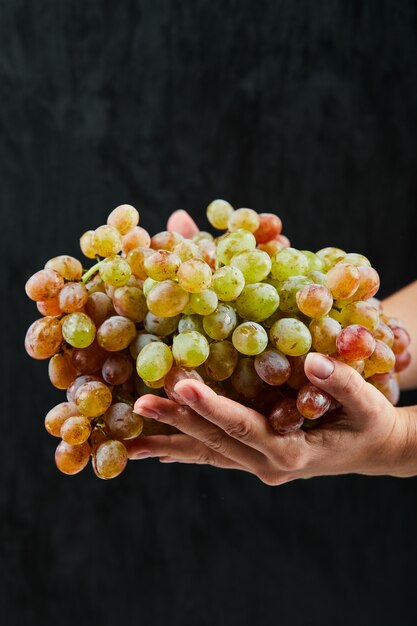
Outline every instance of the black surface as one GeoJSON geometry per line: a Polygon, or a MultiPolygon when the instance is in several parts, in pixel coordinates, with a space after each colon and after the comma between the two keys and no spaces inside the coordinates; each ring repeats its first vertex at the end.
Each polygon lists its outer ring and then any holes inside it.
{"type": "Polygon", "coordinates": [[[129,201],[141,210],[143,224],[159,231],[172,209],[187,208],[204,221],[203,209],[213,197],[226,197],[234,204],[280,213],[286,233],[297,247],[315,249],[331,244],[367,254],[381,273],[384,296],[416,277],[417,50],[415,1],[207,1],[3,1],[0,5],[0,192],[2,243],[2,381],[1,478],[1,616],[6,625],[70,624],[241,625],[251,624],[334,625],[415,624],[417,480],[349,477],[300,481],[272,489],[249,476],[197,467],[162,466],[156,461],[132,462],[123,476],[113,482],[100,482],[88,471],[71,479],[58,474],[53,465],[54,441],[43,431],[43,414],[64,395],[48,387],[45,364],[32,362],[22,350],[24,331],[37,312],[23,294],[24,281],[51,256],[64,252],[78,254],[78,236],[88,228],[98,226],[115,205],[129,201]]]}

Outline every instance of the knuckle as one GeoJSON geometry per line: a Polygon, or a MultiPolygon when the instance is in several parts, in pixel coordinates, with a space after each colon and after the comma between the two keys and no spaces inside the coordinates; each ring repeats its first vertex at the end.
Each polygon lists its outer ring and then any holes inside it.
{"type": "Polygon", "coordinates": [[[220,431],[212,431],[206,438],[204,442],[207,447],[221,454],[224,454],[226,450],[223,433],[220,431]]]}
{"type": "Polygon", "coordinates": [[[268,471],[264,471],[257,475],[263,484],[270,486],[277,486],[285,483],[287,479],[281,474],[268,471]]]}
{"type": "Polygon", "coordinates": [[[200,464],[209,465],[215,466],[216,464],[215,458],[213,454],[208,449],[203,451],[199,454],[198,461],[196,461],[200,464]]]}
{"type": "Polygon", "coordinates": [[[240,420],[231,424],[226,428],[226,432],[232,437],[243,441],[248,442],[252,441],[253,437],[253,430],[251,425],[249,421],[244,420],[240,420]]]}
{"type": "Polygon", "coordinates": [[[285,455],[281,458],[279,462],[279,466],[286,472],[298,472],[306,468],[306,454],[300,447],[296,446],[288,446],[285,455]]]}

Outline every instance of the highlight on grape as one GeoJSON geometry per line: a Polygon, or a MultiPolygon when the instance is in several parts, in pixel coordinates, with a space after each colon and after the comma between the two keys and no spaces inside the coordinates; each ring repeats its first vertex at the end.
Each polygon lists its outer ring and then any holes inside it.
{"type": "Polygon", "coordinates": [[[317,427],[325,415],[328,419],[339,408],[333,398],[310,383],[304,374],[304,360],[310,349],[350,364],[394,404],[399,400],[398,373],[410,364],[409,335],[400,320],[384,315],[380,301],[375,298],[380,283],[378,274],[365,256],[329,246],[316,252],[294,249],[283,232],[280,217],[246,208],[234,209],[229,202],[217,198],[206,208],[210,225],[223,232],[217,237],[201,230],[190,240],[175,232],[164,231],[152,236],[139,224],[139,212],[131,205],[120,205],[109,214],[107,223],[84,233],[79,241],[83,255],[96,261],[88,270],[73,256],[63,255],[51,259],[26,282],[26,292],[42,316],[28,328],[25,341],[26,352],[34,359],[50,359],[48,371],[52,385],[66,391],[66,400],[51,409],[45,417],[46,432],[60,439],[55,455],[56,466],[65,474],[78,474],[90,461],[96,475],[104,480],[118,476],[127,465],[126,441],[144,435],[177,432],[170,427],[138,415],[131,410],[137,397],[146,394],[163,395],[181,403],[174,386],[181,380],[190,378],[204,382],[218,393],[263,412],[276,436],[317,427]]]}

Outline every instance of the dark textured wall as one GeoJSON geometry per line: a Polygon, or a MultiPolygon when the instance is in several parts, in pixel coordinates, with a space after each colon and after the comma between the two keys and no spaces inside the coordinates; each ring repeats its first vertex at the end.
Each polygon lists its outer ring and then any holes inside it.
{"type": "Polygon", "coordinates": [[[188,626],[275,624],[298,626],[416,624],[417,481],[358,477],[322,478],[271,489],[250,476],[198,467],[162,466],[155,460],[131,463],[123,476],[107,484],[94,478],[89,470],[73,478],[61,476],[53,466],[54,441],[43,430],[43,415],[63,394],[48,387],[45,364],[31,362],[22,349],[24,331],[37,312],[23,296],[23,282],[50,257],[64,252],[78,254],[78,235],[99,224],[116,204],[129,201],[141,210],[143,224],[160,230],[172,209],[188,208],[206,225],[203,210],[211,198],[224,196],[234,204],[280,213],[287,233],[297,247],[315,249],[331,244],[367,254],[381,273],[384,296],[416,277],[417,49],[417,9],[414,1],[142,0],[1,0],[0,7],[0,195],[2,243],[2,340],[1,517],[1,614],[6,626],[129,623],[188,626]]]}

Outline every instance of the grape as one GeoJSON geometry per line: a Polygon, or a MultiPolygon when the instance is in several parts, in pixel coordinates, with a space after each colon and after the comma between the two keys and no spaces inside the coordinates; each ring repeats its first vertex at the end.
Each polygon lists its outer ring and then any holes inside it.
{"type": "Polygon", "coordinates": [[[147,273],[145,267],[145,262],[147,258],[154,254],[154,250],[147,247],[139,247],[133,249],[129,251],[127,255],[126,260],[130,266],[132,272],[138,279],[145,280],[147,277],[147,273]]]}
{"type": "Polygon", "coordinates": [[[348,365],[357,371],[358,373],[363,374],[363,373],[365,369],[365,361],[364,359],[354,360],[356,361],[351,361],[342,357],[336,353],[336,354],[332,355],[332,358],[336,358],[335,359],[348,365]]]}
{"type": "Polygon", "coordinates": [[[32,358],[41,360],[52,357],[59,349],[62,342],[62,330],[61,323],[57,318],[48,316],[39,319],[32,323],[26,334],[25,341],[25,348],[27,352],[32,358]]]}
{"type": "Polygon", "coordinates": [[[376,329],[379,323],[379,311],[366,301],[357,301],[349,304],[342,308],[341,313],[341,320],[343,325],[358,324],[367,328],[372,331],[376,329]]]}
{"type": "Polygon", "coordinates": [[[70,416],[62,425],[60,433],[62,438],[67,444],[74,445],[80,445],[87,441],[91,432],[91,426],[89,420],[83,416],[70,416]]]}
{"type": "Polygon", "coordinates": [[[198,259],[203,260],[203,256],[197,244],[192,241],[188,239],[184,239],[183,241],[176,245],[173,251],[180,259],[181,263],[188,261],[192,259],[198,259]]]}
{"type": "Polygon", "coordinates": [[[309,269],[309,263],[305,255],[301,252],[293,248],[285,248],[276,254],[272,259],[271,273],[273,277],[281,281],[285,280],[291,276],[297,276],[306,274],[309,269]]]}
{"type": "Polygon", "coordinates": [[[284,249],[287,246],[284,246],[282,242],[277,239],[273,239],[275,240],[272,240],[262,244],[258,244],[257,248],[261,250],[266,252],[270,257],[274,257],[277,253],[284,249]]]}
{"type": "Polygon", "coordinates": [[[393,346],[392,344],[392,349],[395,354],[399,354],[403,352],[407,349],[410,344],[410,337],[406,329],[395,325],[391,321],[389,324],[394,336],[393,346]]]}
{"type": "Polygon", "coordinates": [[[331,403],[331,396],[324,391],[318,388],[312,384],[308,383],[299,389],[296,403],[297,409],[304,418],[312,419],[316,419],[320,417],[329,410],[331,403]]]}
{"type": "Polygon", "coordinates": [[[360,280],[359,286],[354,296],[357,301],[361,299],[366,300],[374,296],[377,292],[379,288],[380,284],[380,279],[378,274],[374,268],[366,266],[359,266],[358,269],[360,280]]]}
{"type": "Polygon", "coordinates": [[[280,298],[275,288],[271,285],[263,283],[256,283],[245,286],[240,295],[236,301],[236,309],[240,317],[244,319],[250,320],[258,322],[265,320],[275,313],[278,308],[280,302],[280,298]]]}
{"type": "Polygon", "coordinates": [[[104,416],[104,421],[108,430],[110,435],[118,439],[131,439],[139,436],[143,429],[143,418],[138,414],[133,412],[132,407],[128,404],[121,402],[117,402],[110,407],[106,412],[104,416]]]}
{"type": "Polygon", "coordinates": [[[365,377],[367,378],[374,374],[382,374],[390,372],[394,368],[396,361],[395,355],[391,348],[382,341],[377,339],[376,341],[374,350],[365,363],[365,377]]]}
{"type": "Polygon", "coordinates": [[[144,346],[139,353],[136,364],[137,372],[142,379],[146,381],[157,381],[164,377],[169,371],[173,364],[173,356],[170,348],[165,344],[159,341],[160,342],[151,342],[144,346]]]}
{"type": "Polygon", "coordinates": [[[93,464],[94,470],[97,476],[103,479],[111,479],[116,477],[122,473],[126,466],[128,459],[126,447],[119,441],[110,439],[102,442],[96,449],[93,459],[93,464]]]}
{"type": "Polygon", "coordinates": [[[159,284],[159,281],[155,281],[149,277],[144,280],[142,288],[144,296],[147,297],[152,289],[157,285],[159,284]]]}
{"type": "Polygon", "coordinates": [[[96,373],[94,374],[82,375],[77,377],[71,384],[68,388],[66,393],[68,402],[74,402],[75,394],[79,387],[87,382],[96,381],[103,382],[101,377],[96,373]]]}
{"type": "Polygon", "coordinates": [[[95,372],[101,368],[108,355],[108,353],[100,347],[95,340],[90,346],[80,349],[73,349],[71,353],[71,361],[75,369],[83,374],[90,374],[95,372]]]}
{"type": "Polygon", "coordinates": [[[81,262],[77,259],[71,256],[67,255],[60,255],[49,260],[45,265],[45,269],[50,269],[54,270],[60,274],[65,280],[70,281],[77,281],[81,280],[83,270],[81,262]]]}
{"type": "Polygon", "coordinates": [[[359,270],[352,264],[341,262],[338,263],[329,270],[326,277],[326,286],[330,289],[332,296],[336,299],[348,299],[354,294],[359,286],[360,280],[359,270]]]}
{"type": "Polygon", "coordinates": [[[149,381],[145,380],[143,381],[146,386],[152,389],[160,389],[164,388],[165,382],[165,376],[162,377],[162,378],[155,381],[149,381]]]}
{"type": "Polygon", "coordinates": [[[268,336],[264,328],[260,324],[250,321],[249,322],[245,322],[236,327],[233,333],[232,338],[233,345],[240,353],[249,356],[259,355],[266,347],[268,343],[268,336]]]}
{"type": "Polygon", "coordinates": [[[142,292],[139,288],[127,285],[126,286],[120,287],[116,289],[113,295],[113,302],[114,308],[118,315],[130,318],[134,322],[136,323],[144,321],[147,311],[146,299],[142,292]]]}
{"type": "Polygon", "coordinates": [[[285,435],[299,430],[303,424],[304,420],[303,416],[298,412],[296,401],[290,397],[284,397],[279,399],[272,409],[268,417],[269,423],[275,432],[280,435],[285,435]]]}
{"type": "Polygon", "coordinates": [[[339,262],[341,262],[346,257],[346,252],[336,247],[327,247],[320,250],[316,253],[319,258],[323,261],[324,265],[324,271],[327,271],[339,262]]]}
{"type": "Polygon", "coordinates": [[[304,287],[296,293],[296,301],[300,311],[309,317],[314,318],[321,318],[327,314],[332,307],[333,303],[332,295],[327,287],[322,285],[313,284],[304,287]]]}
{"type": "Polygon", "coordinates": [[[312,282],[312,283],[326,286],[326,276],[327,275],[322,272],[317,270],[312,270],[314,271],[309,272],[307,276],[312,282]]]}
{"type": "Polygon", "coordinates": [[[314,350],[323,354],[331,354],[336,352],[336,339],[342,329],[341,324],[336,320],[330,317],[324,317],[322,318],[313,320],[310,324],[309,328],[312,338],[312,346],[314,350]]]}
{"type": "MultiPolygon", "coordinates": [[[[324,263],[321,258],[311,251],[306,250],[302,250],[302,252],[307,258],[309,265],[309,272],[318,272],[323,273],[324,267],[324,263]]],[[[320,282],[321,285],[325,283],[320,282]]]]}
{"type": "Polygon", "coordinates": [[[393,405],[397,405],[400,395],[400,390],[398,381],[395,375],[388,374],[376,374],[368,379],[367,383],[368,382],[374,385],[393,405]]]}
{"type": "Polygon", "coordinates": [[[108,224],[118,230],[120,234],[125,235],[139,223],[139,213],[132,205],[124,204],[115,208],[108,216],[107,223],[108,224]]]}
{"type": "Polygon", "coordinates": [[[157,281],[175,278],[181,263],[179,256],[173,252],[161,249],[148,256],[144,260],[144,267],[148,276],[157,281]]]}
{"type": "Polygon", "coordinates": [[[290,376],[287,380],[288,386],[292,388],[297,390],[309,382],[307,377],[305,373],[305,365],[306,355],[293,357],[289,356],[287,357],[290,364],[291,370],[290,376]]]}
{"type": "Polygon", "coordinates": [[[229,336],[236,326],[237,322],[236,314],[234,310],[231,306],[220,303],[214,312],[204,317],[203,322],[203,327],[206,334],[213,339],[218,340],[226,339],[229,336]]]}
{"type": "Polygon", "coordinates": [[[219,265],[229,265],[232,258],[237,254],[244,251],[256,248],[256,240],[253,234],[245,230],[241,229],[227,235],[218,241],[217,250],[217,262],[219,265]]]}
{"type": "Polygon", "coordinates": [[[86,417],[93,418],[103,415],[112,402],[112,395],[110,389],[102,382],[94,380],[83,384],[75,391],[74,401],[80,413],[86,417]]]}
{"type": "Polygon", "coordinates": [[[262,213],[258,215],[259,220],[259,224],[258,228],[254,231],[254,235],[258,244],[265,243],[275,239],[281,233],[282,229],[282,223],[281,219],[277,216],[273,214],[269,213],[262,213]]]}
{"type": "Polygon", "coordinates": [[[129,346],[129,351],[133,359],[136,361],[137,357],[142,349],[147,344],[153,342],[159,342],[161,341],[160,337],[154,334],[143,332],[145,331],[140,331],[132,342],[129,346]]]}
{"type": "Polygon", "coordinates": [[[103,257],[110,257],[119,253],[122,247],[122,241],[120,233],[113,226],[107,225],[103,225],[96,229],[92,237],[92,245],[97,255],[103,257]]]}
{"type": "Polygon", "coordinates": [[[192,242],[198,244],[203,240],[207,241],[207,240],[211,241],[215,240],[212,234],[206,231],[198,231],[192,238],[192,242]]]}
{"type": "Polygon", "coordinates": [[[362,266],[371,266],[371,264],[369,260],[364,255],[356,253],[347,253],[343,260],[344,263],[348,263],[353,265],[357,267],[362,266]]]}
{"type": "Polygon", "coordinates": [[[215,269],[216,263],[216,245],[213,240],[204,239],[196,243],[199,249],[203,260],[212,268],[210,269],[215,269]]]}
{"type": "Polygon", "coordinates": [[[212,279],[212,274],[211,267],[205,262],[199,259],[190,259],[190,260],[183,262],[179,268],[178,273],[178,281],[180,285],[185,291],[193,293],[199,293],[210,287],[212,279]]]}
{"type": "Polygon", "coordinates": [[[136,333],[136,329],[134,324],[131,320],[121,316],[112,316],[103,322],[97,331],[97,340],[100,346],[106,350],[113,352],[122,350],[128,347],[135,337],[136,333]]]}
{"type": "Polygon", "coordinates": [[[105,293],[105,286],[98,272],[97,274],[93,275],[85,284],[87,290],[90,296],[93,293],[105,293]]]}
{"type": "Polygon", "coordinates": [[[139,247],[150,247],[151,238],[148,232],[143,228],[139,226],[135,226],[135,227],[129,230],[122,238],[122,252],[126,255],[132,250],[139,247]]]}
{"type": "Polygon", "coordinates": [[[388,325],[383,322],[379,322],[378,326],[373,330],[373,334],[375,338],[380,340],[387,344],[388,346],[392,348],[394,341],[394,334],[392,330],[388,325]]]}
{"type": "Polygon", "coordinates": [[[77,474],[85,468],[89,460],[91,452],[91,447],[88,442],[84,442],[83,444],[74,446],[63,441],[61,441],[56,450],[55,455],[55,462],[58,469],[62,472],[69,475],[77,474]]]}
{"type": "Polygon", "coordinates": [[[25,287],[26,294],[31,300],[38,301],[46,301],[57,297],[64,284],[64,279],[59,273],[52,269],[45,269],[37,272],[27,280],[25,287]]]}
{"type": "Polygon", "coordinates": [[[197,315],[182,315],[178,323],[178,332],[182,333],[189,330],[196,331],[204,335],[205,333],[203,325],[203,321],[201,317],[197,315]]]}
{"type": "Polygon", "coordinates": [[[195,369],[186,368],[178,365],[174,365],[165,377],[164,384],[165,393],[170,399],[175,401],[180,404],[186,404],[182,398],[179,394],[175,392],[175,388],[176,384],[182,380],[189,379],[197,380],[203,382],[202,378],[195,369]]]}
{"type": "Polygon", "coordinates": [[[182,312],[182,311],[188,303],[189,297],[187,292],[183,290],[181,286],[170,280],[159,282],[159,283],[153,287],[147,296],[147,305],[149,310],[155,315],[162,317],[172,317],[177,315],[182,312]]]}
{"type": "Polygon", "coordinates": [[[147,332],[156,335],[161,336],[165,336],[173,334],[177,329],[179,323],[180,317],[179,315],[172,317],[159,317],[150,312],[148,312],[145,317],[144,322],[144,327],[147,332]]]}
{"type": "Polygon", "coordinates": [[[76,405],[72,402],[62,402],[51,409],[45,417],[45,430],[51,435],[55,437],[60,437],[61,429],[62,425],[68,418],[79,414],[76,405]]]}
{"type": "Polygon", "coordinates": [[[216,293],[219,299],[223,301],[231,301],[236,299],[242,291],[245,285],[245,280],[243,274],[238,268],[231,266],[226,266],[215,271],[212,277],[212,288],[216,293]]]}
{"type": "Polygon", "coordinates": [[[410,363],[412,359],[412,358],[411,354],[409,350],[404,350],[404,351],[398,354],[396,354],[395,371],[397,373],[401,372],[407,368],[410,363]]]}
{"type": "Polygon", "coordinates": [[[66,313],[71,313],[83,309],[88,300],[89,296],[87,289],[82,283],[71,282],[64,285],[59,294],[58,298],[59,308],[66,313]]]}
{"type": "Polygon", "coordinates": [[[90,294],[85,305],[85,312],[93,321],[96,327],[99,327],[104,321],[115,313],[111,298],[101,291],[90,293],[90,294]]]}
{"type": "Polygon", "coordinates": [[[182,366],[192,368],[200,366],[207,358],[209,354],[209,345],[205,336],[196,331],[185,331],[174,337],[172,348],[172,353],[176,363],[182,366]]]}
{"type": "Polygon", "coordinates": [[[254,366],[254,359],[251,357],[244,357],[239,360],[230,380],[235,391],[245,399],[250,401],[255,399],[263,388],[264,384],[262,380],[257,373],[254,366]]]}
{"type": "Polygon", "coordinates": [[[382,314],[383,312],[383,307],[382,303],[379,299],[375,297],[372,297],[367,299],[368,304],[369,304],[375,308],[382,314]]]}
{"type": "Polygon", "coordinates": [[[309,329],[299,320],[292,318],[283,318],[274,323],[270,330],[270,337],[271,341],[275,347],[286,355],[295,356],[299,356],[308,352],[311,346],[312,339],[309,329]]]}
{"type": "Polygon", "coordinates": [[[376,342],[371,332],[363,326],[356,324],[348,326],[341,331],[338,336],[336,342],[338,352],[342,357],[352,361],[368,358],[371,355],[375,348],[376,342]]]}
{"type": "Polygon", "coordinates": [[[48,370],[49,378],[53,386],[61,390],[67,389],[77,376],[77,371],[69,358],[66,354],[55,354],[48,363],[48,370]]]}
{"type": "Polygon", "coordinates": [[[236,367],[238,360],[238,352],[230,341],[223,340],[211,343],[209,347],[209,354],[207,359],[204,364],[205,371],[208,377],[216,381],[223,381],[229,378],[233,373],[236,367]]]}
{"type": "Polygon", "coordinates": [[[132,361],[126,353],[115,353],[110,355],[109,355],[103,364],[102,369],[102,376],[105,382],[111,385],[121,385],[130,379],[130,378],[133,373],[133,365],[132,361]]]}
{"type": "Polygon", "coordinates": [[[174,232],[164,231],[159,233],[151,238],[151,246],[154,250],[165,249],[163,250],[173,251],[176,245],[182,242],[184,239],[181,234],[174,232]]]}
{"type": "Polygon", "coordinates": [[[271,259],[267,253],[259,249],[255,249],[243,252],[242,252],[234,256],[231,260],[231,266],[238,268],[244,276],[245,283],[257,283],[265,279],[268,275],[271,269],[272,264],[271,259]]]}
{"type": "Polygon", "coordinates": [[[242,229],[249,231],[253,233],[259,228],[260,224],[260,219],[258,215],[254,210],[247,208],[241,208],[234,211],[230,216],[227,224],[229,231],[233,232],[242,229]]]}
{"type": "Polygon", "coordinates": [[[220,230],[226,230],[228,226],[229,217],[230,218],[234,211],[233,207],[225,200],[218,199],[211,202],[208,206],[206,212],[208,220],[213,227],[220,230]]]}
{"type": "Polygon", "coordinates": [[[65,341],[75,348],[85,348],[92,344],[95,338],[96,332],[95,326],[91,318],[83,312],[74,312],[65,317],[62,323],[62,333],[65,341]]]}
{"type": "Polygon", "coordinates": [[[38,301],[36,304],[38,311],[44,316],[51,316],[49,317],[57,316],[61,316],[62,312],[59,306],[59,296],[45,301],[38,301]]]}
{"type": "Polygon", "coordinates": [[[272,348],[267,348],[262,353],[257,355],[254,362],[255,369],[260,378],[265,382],[270,385],[276,386],[284,384],[288,379],[291,373],[291,369],[290,364],[286,356],[282,353],[272,348]]]}
{"type": "Polygon", "coordinates": [[[94,232],[93,230],[88,230],[81,236],[80,241],[80,247],[82,252],[86,257],[91,259],[95,259],[96,255],[96,251],[93,244],[94,232]]]}
{"type": "MultiPolygon", "coordinates": [[[[310,279],[305,276],[292,276],[282,282],[280,282],[278,287],[277,287],[280,299],[279,305],[281,311],[288,313],[292,313],[296,314],[299,313],[299,308],[297,304],[297,295],[299,291],[311,284],[310,279]]],[[[316,304],[317,302],[317,298],[315,298],[316,304]]]]}
{"type": "Polygon", "coordinates": [[[209,289],[205,289],[199,293],[193,293],[190,298],[190,305],[194,313],[198,314],[203,316],[208,315],[214,312],[218,305],[218,299],[217,295],[213,290],[209,289]]]}
{"type": "Polygon", "coordinates": [[[132,272],[131,267],[126,260],[117,255],[113,255],[105,259],[100,263],[99,272],[102,279],[108,285],[115,287],[120,287],[127,284],[130,278],[132,272]]]}

